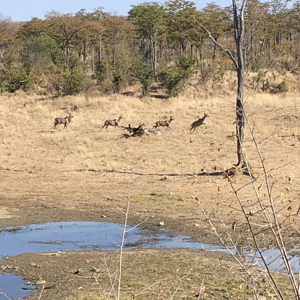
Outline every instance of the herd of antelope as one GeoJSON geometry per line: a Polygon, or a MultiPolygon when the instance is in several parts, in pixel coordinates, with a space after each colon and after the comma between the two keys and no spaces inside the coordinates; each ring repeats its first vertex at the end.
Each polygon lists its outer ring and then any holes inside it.
{"type": "MultiPolygon", "coordinates": [[[[138,133],[144,132],[145,130],[149,132],[155,133],[155,129],[159,127],[166,127],[170,129],[171,130],[170,124],[175,119],[171,115],[169,120],[160,120],[156,121],[152,129],[143,129],[144,123],[135,128],[130,126],[130,123],[127,127],[125,126],[121,126],[121,128],[126,130],[134,136],[138,133]]],[[[70,113],[69,113],[67,109],[67,116],[63,118],[64,117],[59,117],[55,118],[54,123],[54,128],[55,128],[60,124],[64,125],[63,129],[66,128],[67,130],[67,126],[71,121],[74,116],[70,113]]],[[[106,120],[103,124],[102,128],[106,128],[106,131],[109,126],[115,127],[119,127],[120,128],[119,124],[122,118],[123,118],[122,114],[117,118],[119,119],[106,120]]],[[[198,126],[199,128],[202,124],[206,125],[204,122],[205,120],[208,116],[208,114],[204,113],[204,117],[200,118],[192,123],[190,129],[190,133],[193,133],[198,126]]],[[[79,107],[75,105],[71,107],[71,111],[79,111],[79,107]]]]}

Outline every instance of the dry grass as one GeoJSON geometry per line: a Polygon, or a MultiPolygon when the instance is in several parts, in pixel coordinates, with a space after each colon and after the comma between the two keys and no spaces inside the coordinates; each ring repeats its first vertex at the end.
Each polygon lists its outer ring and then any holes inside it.
{"type": "MultiPolygon", "coordinates": [[[[231,220],[238,216],[238,211],[227,205],[234,202],[229,183],[221,176],[215,176],[216,172],[221,172],[236,162],[236,144],[234,136],[235,96],[201,99],[194,96],[165,100],[150,98],[141,100],[134,97],[116,96],[92,98],[82,96],[40,101],[36,98],[20,94],[13,97],[2,97],[0,101],[0,130],[1,134],[0,151],[1,195],[0,206],[7,207],[9,201],[16,204],[22,211],[29,202],[34,207],[42,204],[67,209],[91,210],[96,207],[111,206],[105,199],[116,199],[112,207],[122,206],[120,199],[124,199],[128,192],[130,183],[136,179],[132,187],[136,206],[132,206],[136,218],[146,218],[138,211],[147,210],[150,216],[157,215],[175,222],[182,214],[191,227],[200,218],[194,203],[187,183],[192,184],[195,194],[201,197],[212,209],[217,201],[224,206],[224,220],[230,215],[231,220]],[[119,124],[136,126],[142,123],[151,128],[158,119],[168,118],[171,114],[175,120],[171,123],[172,131],[162,127],[158,135],[146,137],[124,139],[121,135],[125,132],[118,128],[101,129],[103,122],[107,119],[117,118],[122,113],[124,118],[119,124]],[[59,116],[63,117],[67,114],[61,107],[70,107],[75,104],[80,107],[79,112],[73,112],[74,118],[65,131],[63,126],[53,129],[54,118],[59,116]],[[197,128],[194,134],[189,134],[190,124],[205,112],[209,114],[204,126],[197,128]],[[175,195],[174,198],[156,196],[155,201],[150,201],[153,195],[175,195]],[[210,176],[193,176],[206,171],[210,176]]],[[[298,136],[300,125],[298,101],[300,95],[290,94],[285,96],[255,95],[246,98],[246,108],[269,169],[274,169],[273,174],[280,183],[275,191],[279,197],[292,199],[299,192],[294,185],[288,192],[285,185],[288,177],[297,178],[299,174],[298,136]],[[287,162],[288,166],[278,169],[287,162]]],[[[256,152],[246,130],[245,150],[255,172],[259,164],[256,152]]],[[[251,191],[245,191],[245,197],[251,197],[251,191]]],[[[243,184],[243,178],[237,179],[237,184],[243,184]]]]}

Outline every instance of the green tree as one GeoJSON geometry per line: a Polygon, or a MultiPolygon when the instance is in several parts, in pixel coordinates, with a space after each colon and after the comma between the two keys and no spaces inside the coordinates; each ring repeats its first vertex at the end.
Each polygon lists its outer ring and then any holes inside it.
{"type": "Polygon", "coordinates": [[[180,45],[180,55],[184,54],[185,55],[187,54],[187,50],[188,42],[192,42],[192,32],[194,31],[196,23],[197,11],[194,2],[187,1],[183,0],[171,0],[164,4],[167,15],[165,19],[165,24],[169,42],[171,44],[180,45]]]}
{"type": "Polygon", "coordinates": [[[264,2],[260,2],[260,0],[249,0],[247,5],[245,9],[245,30],[244,41],[245,67],[253,71],[259,71],[260,68],[268,68],[269,59],[266,59],[266,47],[268,39],[267,29],[268,27],[268,21],[269,3],[264,2]]]}
{"type": "MultiPolygon", "coordinates": [[[[232,26],[232,25],[231,21],[229,24],[230,18],[230,17],[229,13],[218,5],[213,2],[209,3],[207,3],[206,7],[202,9],[202,13],[203,12],[205,17],[203,18],[202,23],[210,32],[216,41],[225,33],[229,31],[229,30],[232,26]]],[[[217,48],[215,43],[212,44],[214,45],[212,59],[214,60],[216,57],[216,50],[217,48]]]]}
{"type": "Polygon", "coordinates": [[[81,34],[85,31],[86,27],[85,20],[79,17],[75,17],[71,14],[61,14],[55,11],[51,11],[45,15],[45,20],[43,25],[45,33],[56,42],[58,46],[62,49],[66,62],[66,66],[69,67],[69,60],[71,53],[71,49],[77,46],[80,42],[82,37],[81,34]]]}
{"type": "Polygon", "coordinates": [[[6,74],[2,78],[1,90],[3,91],[7,91],[12,93],[20,89],[27,91],[30,89],[32,82],[32,78],[29,69],[23,68],[24,67],[18,68],[14,68],[12,67],[7,70],[6,74]]]}
{"type": "Polygon", "coordinates": [[[132,75],[141,83],[142,87],[142,92],[143,96],[145,96],[149,94],[149,91],[153,82],[154,78],[154,70],[146,63],[140,60],[132,65],[132,75]]]}
{"type": "Polygon", "coordinates": [[[81,68],[77,67],[76,67],[69,71],[68,71],[64,74],[63,75],[64,82],[63,83],[63,93],[66,95],[74,95],[78,94],[83,90],[84,84],[84,78],[83,73],[81,68]]]}
{"type": "Polygon", "coordinates": [[[98,83],[101,83],[107,79],[108,72],[109,66],[108,62],[106,61],[100,61],[100,60],[96,62],[95,71],[95,75],[98,83]]]}
{"type": "Polygon", "coordinates": [[[45,36],[34,36],[24,39],[23,46],[20,50],[21,63],[27,68],[34,69],[36,74],[40,75],[47,72],[49,65],[53,63],[55,65],[59,67],[63,67],[64,63],[64,58],[62,53],[53,40],[45,36]]]}
{"type": "Polygon", "coordinates": [[[118,45],[125,43],[134,35],[133,26],[126,18],[119,16],[110,16],[102,20],[102,24],[104,27],[103,39],[106,44],[107,51],[111,52],[112,56],[112,65],[114,69],[117,63],[116,58],[117,60],[117,53],[118,45]]]}
{"type": "Polygon", "coordinates": [[[176,67],[171,67],[164,71],[160,74],[160,78],[162,82],[163,87],[165,88],[167,93],[170,97],[174,97],[178,95],[184,88],[186,83],[186,80],[191,76],[193,72],[193,68],[192,68],[195,63],[195,59],[194,61],[191,57],[185,56],[180,56],[176,65],[176,67]]]}
{"type": "Polygon", "coordinates": [[[157,42],[159,29],[162,23],[163,19],[166,15],[166,13],[162,5],[155,2],[145,2],[136,6],[132,4],[132,8],[129,12],[129,16],[128,17],[131,22],[136,26],[138,34],[139,34],[140,38],[147,40],[151,43],[151,47],[152,65],[155,71],[157,67],[157,42]]]}
{"type": "Polygon", "coordinates": [[[114,86],[115,92],[115,93],[119,93],[121,88],[121,83],[122,85],[123,78],[122,74],[121,74],[117,71],[116,70],[113,74],[113,76],[112,81],[114,86]]]}

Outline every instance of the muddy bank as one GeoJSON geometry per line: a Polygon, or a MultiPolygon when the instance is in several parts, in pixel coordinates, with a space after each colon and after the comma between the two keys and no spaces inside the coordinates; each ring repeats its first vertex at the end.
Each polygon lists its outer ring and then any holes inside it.
{"type": "MultiPolygon", "coordinates": [[[[153,299],[159,296],[168,297],[176,292],[174,299],[193,299],[200,290],[207,299],[226,299],[243,295],[247,292],[242,280],[243,273],[230,257],[221,253],[208,253],[203,251],[181,250],[150,250],[133,250],[124,252],[121,288],[122,298],[130,297],[130,295],[135,295],[136,299],[153,299]]],[[[13,257],[8,257],[0,262],[0,266],[4,271],[22,276],[31,283],[37,284],[38,290],[34,294],[25,299],[36,299],[42,292],[42,299],[48,300],[75,299],[84,299],[93,295],[95,300],[99,296],[107,295],[117,288],[118,265],[119,253],[108,251],[95,251],[93,252],[69,252],[34,254],[25,254],[13,257]]]]}

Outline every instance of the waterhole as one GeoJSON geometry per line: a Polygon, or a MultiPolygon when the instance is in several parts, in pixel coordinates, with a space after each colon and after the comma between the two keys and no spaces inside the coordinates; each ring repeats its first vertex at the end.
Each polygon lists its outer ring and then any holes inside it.
{"type": "MultiPolygon", "coordinates": [[[[13,256],[29,252],[33,253],[38,252],[50,252],[80,250],[119,250],[121,245],[123,230],[124,226],[116,223],[96,222],[59,222],[17,227],[18,228],[4,228],[0,229],[0,258],[7,256],[13,256]]],[[[143,248],[188,248],[196,250],[219,251],[229,253],[224,247],[212,244],[205,244],[192,241],[188,236],[169,236],[167,230],[157,230],[157,232],[151,234],[145,229],[137,227],[127,226],[126,231],[124,249],[143,248]]],[[[12,278],[11,275],[1,274],[0,281],[0,288],[6,293],[9,298],[14,299],[14,295],[9,295],[10,290],[20,297],[21,295],[26,296],[29,290],[24,290],[24,281],[19,277],[12,278]]],[[[282,260],[278,259],[280,253],[278,249],[268,249],[263,252],[267,262],[272,270],[285,271],[282,260]]],[[[258,257],[257,253],[249,250],[245,248],[241,248],[242,255],[247,255],[250,264],[262,265],[262,261],[258,257]]],[[[299,263],[298,258],[292,258],[291,263],[294,271],[298,273],[298,267],[299,263]]],[[[5,300],[4,296],[0,294],[0,300],[5,300]]],[[[229,249],[235,253],[233,248],[229,249]]]]}
{"type": "Polygon", "coordinates": [[[0,272],[0,300],[14,299],[21,298],[25,297],[31,293],[35,290],[35,286],[31,284],[26,284],[26,282],[22,277],[9,274],[1,274],[0,272]]]}

